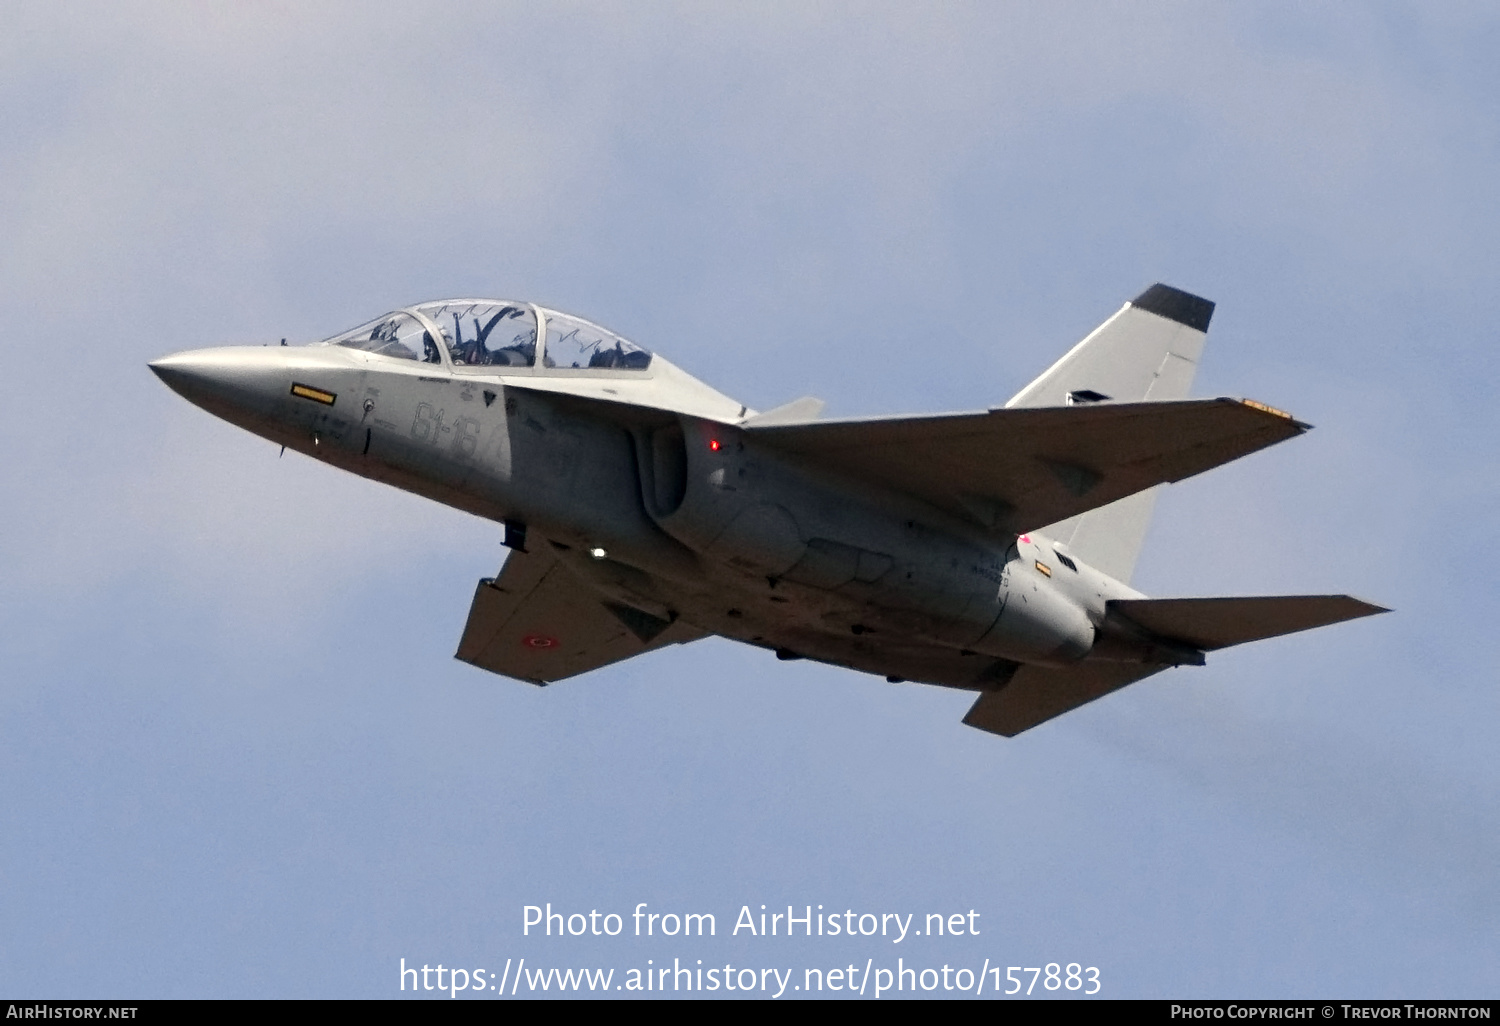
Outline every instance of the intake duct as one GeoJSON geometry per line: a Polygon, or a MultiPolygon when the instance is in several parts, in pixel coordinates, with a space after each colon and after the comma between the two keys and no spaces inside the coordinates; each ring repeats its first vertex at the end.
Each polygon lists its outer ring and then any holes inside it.
{"type": "Polygon", "coordinates": [[[641,472],[642,499],[651,515],[657,519],[670,516],[680,508],[685,496],[687,484],[687,454],[683,429],[679,423],[673,423],[636,436],[638,462],[641,472]]]}

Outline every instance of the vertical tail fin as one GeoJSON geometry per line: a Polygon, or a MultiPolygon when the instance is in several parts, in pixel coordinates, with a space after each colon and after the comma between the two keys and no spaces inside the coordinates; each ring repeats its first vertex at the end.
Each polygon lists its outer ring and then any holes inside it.
{"type": "MultiPolygon", "coordinates": [[[[1122,308],[1009,401],[1007,407],[1057,406],[1099,402],[1165,401],[1188,398],[1214,308],[1212,302],[1163,284],[1155,284],[1122,308]]],[[[1048,527],[1043,532],[1095,567],[1126,583],[1131,577],[1151,517],[1157,489],[1153,488],[1048,527]]]]}

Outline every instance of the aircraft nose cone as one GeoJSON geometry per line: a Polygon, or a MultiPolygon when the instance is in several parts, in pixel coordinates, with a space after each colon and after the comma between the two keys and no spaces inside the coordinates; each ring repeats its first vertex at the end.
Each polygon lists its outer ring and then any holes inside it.
{"type": "Polygon", "coordinates": [[[189,393],[194,390],[195,385],[201,386],[207,384],[211,374],[208,366],[209,362],[200,358],[202,354],[193,352],[186,352],[163,357],[148,363],[148,367],[169,387],[186,397],[192,398],[189,393]]]}
{"type": "Polygon", "coordinates": [[[288,387],[290,370],[283,352],[263,347],[228,347],[181,352],[150,361],[147,365],[167,386],[189,401],[220,417],[237,423],[267,417],[288,387]]]}

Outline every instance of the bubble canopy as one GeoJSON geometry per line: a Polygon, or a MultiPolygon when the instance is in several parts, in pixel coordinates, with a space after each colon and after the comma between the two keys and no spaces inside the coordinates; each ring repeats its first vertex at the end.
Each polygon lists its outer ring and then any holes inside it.
{"type": "Polygon", "coordinates": [[[608,330],[577,317],[525,303],[479,299],[435,301],[393,312],[315,344],[354,348],[380,356],[448,366],[458,370],[470,368],[498,369],[502,368],[564,373],[579,371],[641,371],[649,368],[653,354],[608,330]]]}

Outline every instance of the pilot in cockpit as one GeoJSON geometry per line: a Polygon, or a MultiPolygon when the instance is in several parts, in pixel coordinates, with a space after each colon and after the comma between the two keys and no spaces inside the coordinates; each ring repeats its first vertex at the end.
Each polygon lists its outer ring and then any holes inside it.
{"type": "Polygon", "coordinates": [[[472,330],[466,338],[461,314],[457,311],[447,311],[453,320],[454,332],[450,337],[445,328],[442,335],[456,366],[532,366],[535,353],[535,327],[517,332],[508,345],[490,345],[491,334],[505,321],[525,318],[517,327],[523,327],[531,320],[528,308],[510,305],[504,305],[482,322],[472,307],[467,311],[471,316],[472,330]]]}

